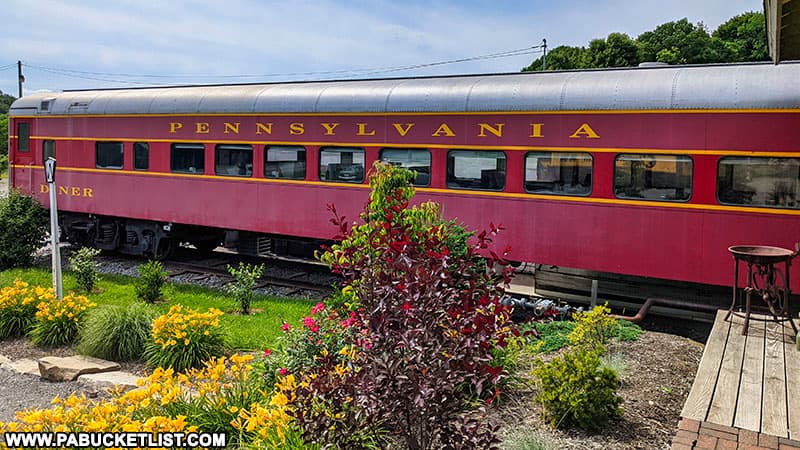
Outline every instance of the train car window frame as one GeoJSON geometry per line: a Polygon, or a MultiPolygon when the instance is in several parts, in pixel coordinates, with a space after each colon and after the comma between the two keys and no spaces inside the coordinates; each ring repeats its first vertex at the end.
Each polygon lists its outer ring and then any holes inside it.
{"type": "Polygon", "coordinates": [[[133,164],[134,170],[149,170],[149,143],[143,142],[135,142],[133,145],[133,164]]]}
{"type": "Polygon", "coordinates": [[[205,171],[205,145],[193,143],[172,143],[170,150],[170,170],[174,173],[180,173],[196,175],[203,175],[205,171]]]}
{"type": "Polygon", "coordinates": [[[97,141],[95,144],[95,167],[102,169],[123,169],[124,161],[124,147],[122,142],[116,141],[97,141]]]}
{"type": "Polygon", "coordinates": [[[26,122],[17,122],[17,151],[19,152],[26,153],[30,152],[30,123],[26,122]]]}
{"type": "Polygon", "coordinates": [[[507,157],[504,150],[450,150],[447,154],[446,181],[447,187],[451,189],[494,191],[502,191],[506,188],[507,168],[507,157]],[[486,164],[475,161],[472,163],[473,167],[457,167],[457,159],[486,159],[486,164]],[[494,160],[494,165],[488,162],[490,160],[494,160]],[[478,175],[469,177],[463,175],[478,175]],[[489,155],[495,155],[494,159],[489,155]]]}
{"type": "Polygon", "coordinates": [[[717,202],[723,205],[762,208],[794,210],[800,209],[800,158],[786,157],[734,156],[724,156],[719,158],[717,165],[715,194],[717,202]],[[773,160],[795,163],[785,169],[788,173],[793,171],[796,178],[792,179],[791,172],[786,179],[790,181],[782,181],[774,177],[767,177],[759,176],[756,164],[741,164],[746,167],[741,180],[735,180],[736,175],[735,166],[731,165],[730,175],[726,174],[725,178],[729,178],[729,192],[722,192],[722,172],[724,163],[736,160],[747,163],[751,163],[755,161],[763,161],[768,164],[773,160]],[[777,180],[772,182],[772,190],[757,191],[758,184],[764,184],[762,178],[777,180]],[[763,195],[765,201],[758,203],[753,203],[753,199],[763,195]],[[755,190],[735,189],[736,187],[745,188],[752,188],[755,190]],[[772,205],[766,201],[771,196],[772,205]],[[786,204],[778,204],[782,202],[786,204]]]}
{"type": "Polygon", "coordinates": [[[380,150],[379,156],[379,160],[394,165],[402,167],[416,172],[416,176],[412,183],[414,186],[423,187],[430,186],[432,158],[431,153],[429,149],[412,148],[396,148],[384,148],[380,150]],[[390,152],[398,152],[398,154],[390,159],[385,155],[390,152]],[[419,155],[424,153],[426,155],[421,158],[414,158],[414,154],[419,155]],[[406,155],[401,155],[400,152],[406,152],[406,155]]]}
{"type": "Polygon", "coordinates": [[[253,146],[248,144],[217,144],[214,151],[215,173],[217,175],[236,177],[253,177],[253,146]]]}
{"type": "Polygon", "coordinates": [[[48,157],[56,158],[56,144],[54,140],[42,140],[42,162],[47,161],[48,157]]]}
{"type": "Polygon", "coordinates": [[[360,184],[364,182],[366,170],[366,153],[363,147],[330,147],[322,147],[319,151],[319,179],[326,182],[341,183],[360,184]],[[325,163],[326,155],[338,154],[338,162],[331,162],[325,163]],[[342,157],[347,154],[351,155],[347,158],[342,157]],[[359,166],[358,159],[362,160],[359,166]]]}
{"type": "MultiPolygon", "coordinates": [[[[694,191],[694,162],[691,155],[679,154],[622,153],[615,155],[614,164],[613,193],[616,199],[677,203],[686,203],[691,201],[694,191]],[[641,174],[643,186],[637,192],[652,191],[656,194],[660,191],[674,190],[676,197],[681,189],[689,192],[684,198],[669,198],[666,192],[655,197],[646,195],[636,196],[631,194],[625,195],[624,192],[620,192],[620,188],[633,189],[633,183],[626,186],[617,186],[620,178],[618,163],[621,158],[636,158],[642,161],[642,167],[645,171],[641,174]],[[678,163],[689,163],[688,178],[688,186],[679,186],[676,182],[674,187],[660,187],[654,186],[654,169],[659,162],[668,162],[667,158],[672,158],[676,167],[675,171],[661,176],[662,180],[668,180],[670,176],[678,180],[684,175],[679,174],[678,163]],[[649,183],[651,187],[645,187],[649,183]]],[[[630,179],[634,175],[631,171],[630,179]]]]}
{"type": "Polygon", "coordinates": [[[523,185],[525,192],[533,194],[542,195],[589,196],[593,193],[594,163],[593,155],[588,152],[564,152],[542,151],[532,151],[525,154],[523,185]],[[529,166],[530,158],[537,155],[535,168],[529,166]],[[535,170],[535,179],[529,177],[531,170],[535,170]],[[566,161],[575,162],[571,166],[562,164],[566,161]],[[588,171],[581,163],[588,161],[588,171]]]}
{"type": "Polygon", "coordinates": [[[278,179],[303,180],[306,178],[307,170],[307,149],[303,146],[281,145],[264,145],[264,174],[265,178],[278,179]],[[294,151],[294,159],[289,158],[294,151]]]}

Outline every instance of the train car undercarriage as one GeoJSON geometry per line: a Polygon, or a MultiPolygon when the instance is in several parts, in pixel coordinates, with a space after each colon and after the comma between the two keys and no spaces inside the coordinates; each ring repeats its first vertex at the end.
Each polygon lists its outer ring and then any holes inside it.
{"type": "Polygon", "coordinates": [[[303,257],[311,257],[316,249],[329,241],[273,235],[235,230],[230,230],[199,226],[76,213],[62,213],[58,214],[61,231],[61,241],[132,255],[162,260],[170,257],[181,244],[190,244],[203,253],[208,253],[220,246],[246,256],[266,256],[273,255],[303,257]]]}

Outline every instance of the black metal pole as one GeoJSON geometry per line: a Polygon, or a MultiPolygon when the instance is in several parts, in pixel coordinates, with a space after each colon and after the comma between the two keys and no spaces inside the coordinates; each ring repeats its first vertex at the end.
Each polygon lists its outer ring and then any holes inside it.
{"type": "Polygon", "coordinates": [[[22,86],[24,79],[22,72],[22,64],[19,60],[17,64],[18,68],[18,97],[21,98],[22,96],[23,90],[22,86]]]}
{"type": "Polygon", "coordinates": [[[547,47],[547,43],[546,39],[543,39],[543,45],[542,43],[543,49],[543,66],[542,70],[545,71],[546,69],[546,65],[547,47]]]}

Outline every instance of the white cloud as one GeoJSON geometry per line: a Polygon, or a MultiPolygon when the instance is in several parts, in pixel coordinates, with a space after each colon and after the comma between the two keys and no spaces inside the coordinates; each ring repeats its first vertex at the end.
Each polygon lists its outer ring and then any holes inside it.
{"type": "MultiPolygon", "coordinates": [[[[570,2],[447,0],[433,1],[285,0],[281,1],[227,0],[221,2],[132,0],[115,1],[9,0],[3,9],[10,12],[0,45],[0,67],[20,59],[32,66],[26,68],[26,90],[105,87],[120,76],[96,74],[283,74],[403,66],[460,58],[537,45],[546,37],[551,48],[560,45],[586,45],[589,40],[617,31],[635,36],[664,22],[687,17],[693,22],[703,21],[712,29],[737,13],[761,9],[761,0],[685,0],[659,1],[611,0],[604,2],[584,0],[570,2]],[[92,79],[82,79],[53,74],[33,66],[94,72],[81,75],[92,79]]],[[[528,55],[386,74],[392,76],[440,73],[516,72],[539,55],[528,55]]],[[[16,70],[0,71],[0,90],[16,93],[16,70]]],[[[181,82],[217,82],[221,79],[188,77],[181,82]]],[[[307,74],[283,78],[304,79],[322,76],[307,74]]],[[[138,81],[159,82],[159,78],[143,78],[138,81]]]]}

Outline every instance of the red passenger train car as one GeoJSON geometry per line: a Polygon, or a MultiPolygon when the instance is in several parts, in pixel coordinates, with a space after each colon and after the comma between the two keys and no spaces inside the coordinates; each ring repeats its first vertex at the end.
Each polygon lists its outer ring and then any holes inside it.
{"type": "MultiPolygon", "coordinates": [[[[366,177],[376,159],[416,169],[417,201],[438,201],[445,215],[480,230],[491,221],[506,226],[501,239],[511,246],[514,260],[603,272],[729,286],[733,261],[726,248],[737,243],[792,247],[800,235],[800,63],[642,68],[572,72],[81,91],[34,94],[15,101],[10,110],[10,184],[48,204],[42,163],[49,155],[57,158],[60,219],[65,239],[133,254],[164,256],[183,241],[205,249],[224,243],[246,253],[283,252],[307,248],[336,234],[325,206],[331,203],[353,220],[368,198],[366,177]]],[[[795,271],[792,284],[797,292],[800,278],[795,271]]]]}

